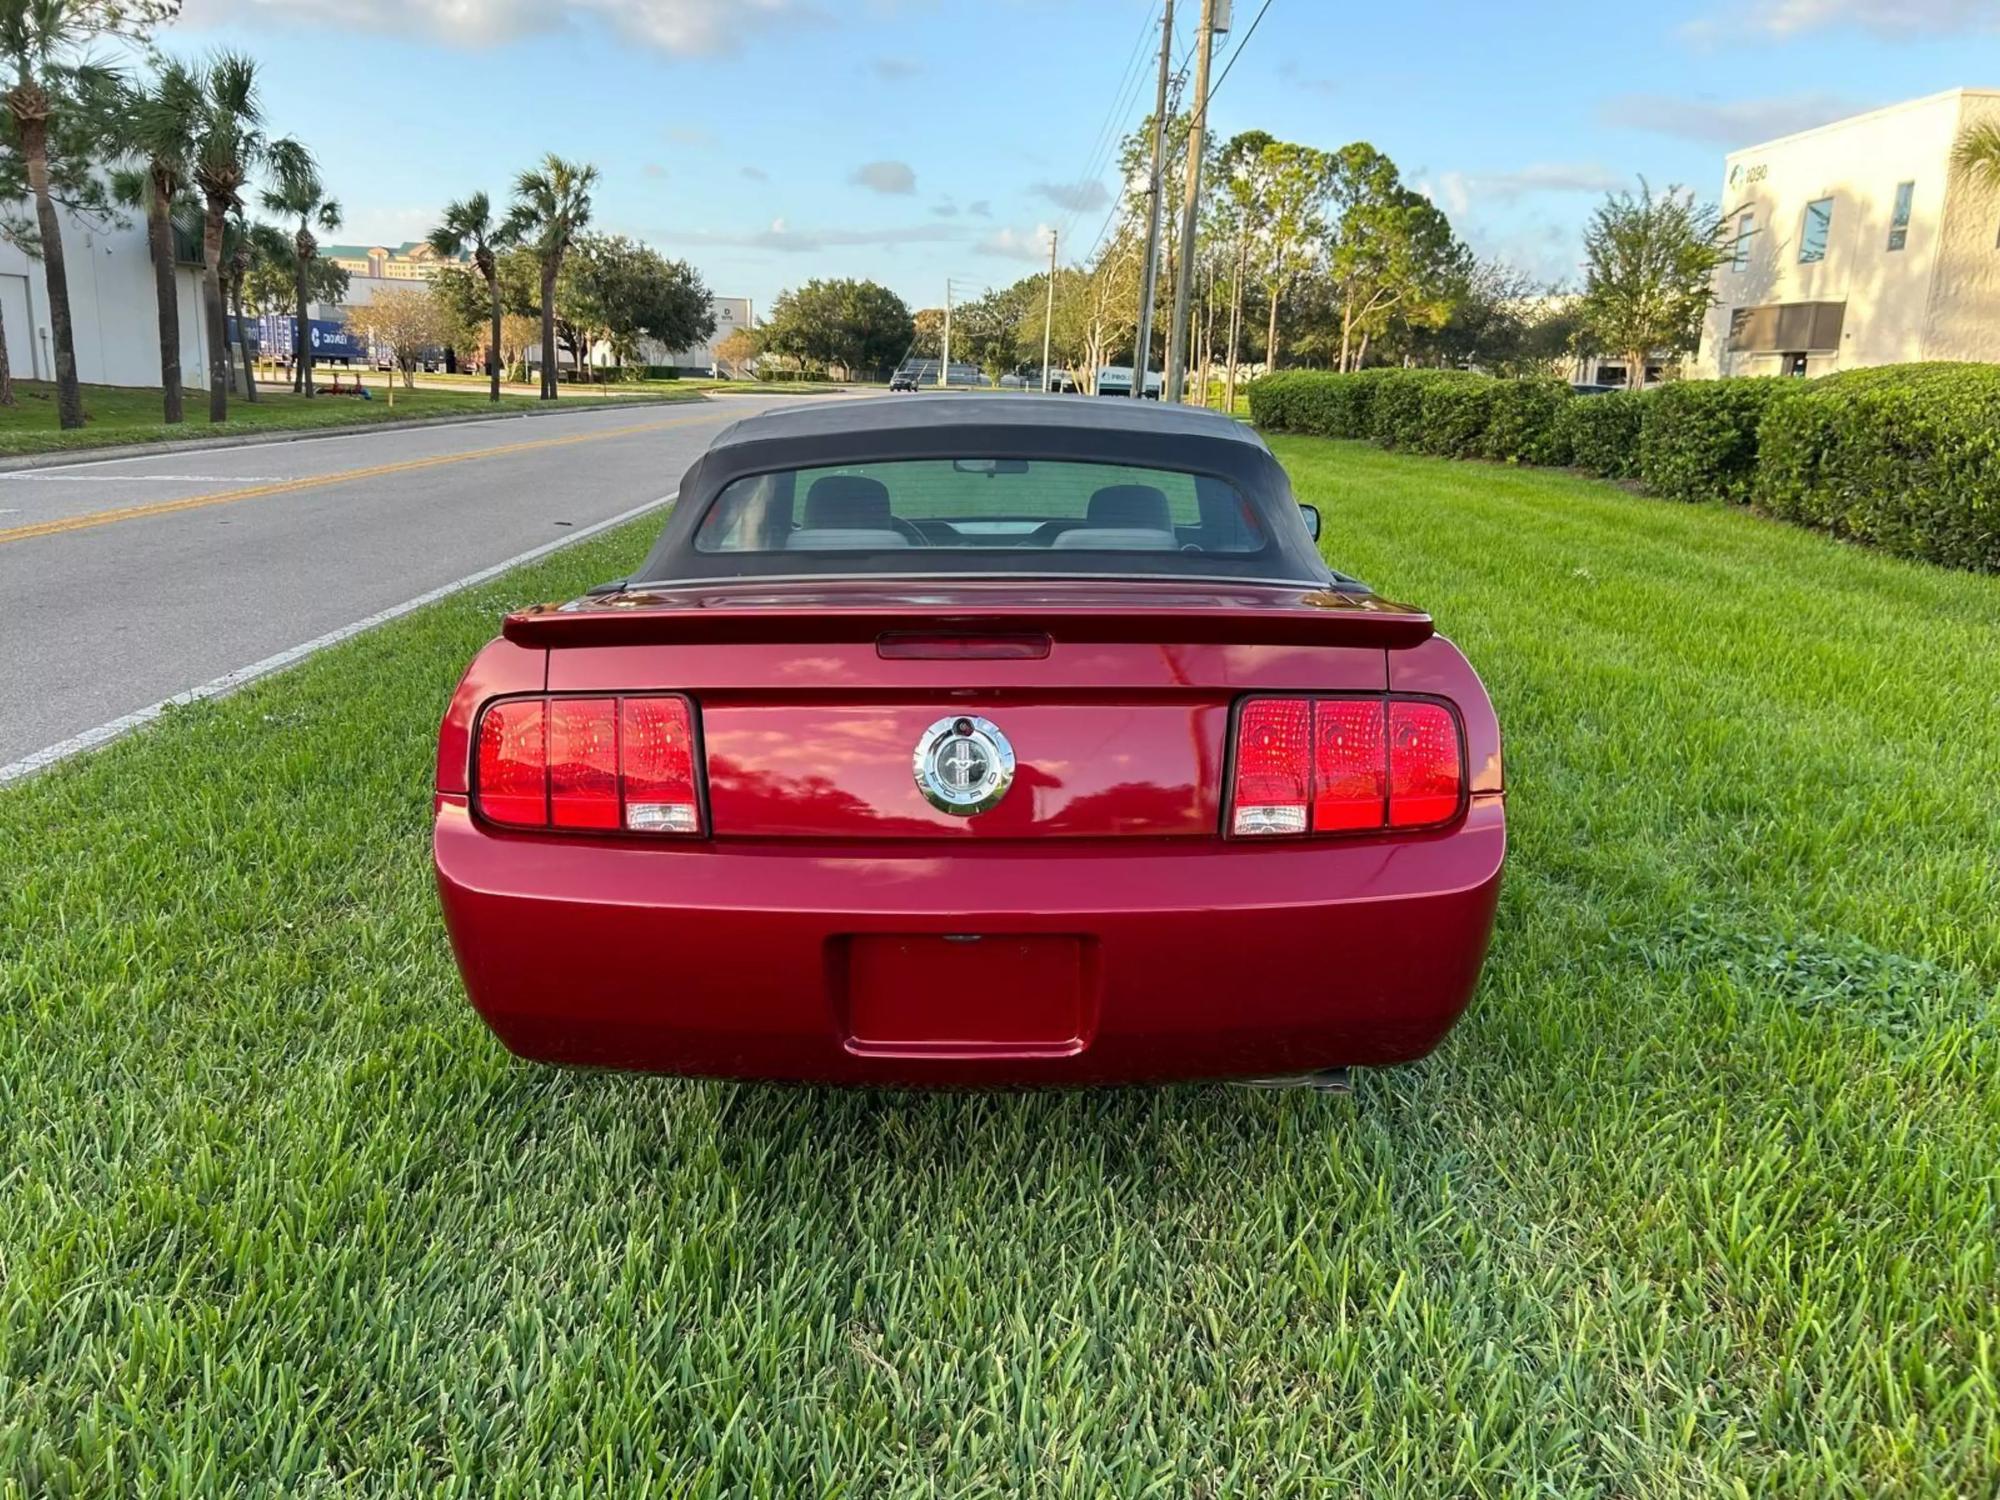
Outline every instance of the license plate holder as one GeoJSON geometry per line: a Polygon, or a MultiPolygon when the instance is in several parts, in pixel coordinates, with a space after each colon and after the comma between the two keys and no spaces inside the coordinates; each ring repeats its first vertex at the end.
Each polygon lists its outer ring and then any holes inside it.
{"type": "Polygon", "coordinates": [[[1086,1046],[1093,1021],[1090,1002],[1093,945],[1078,935],[1020,934],[855,934],[843,940],[841,1008],[847,1049],[860,1054],[952,1057],[1072,1055],[1086,1046]]]}

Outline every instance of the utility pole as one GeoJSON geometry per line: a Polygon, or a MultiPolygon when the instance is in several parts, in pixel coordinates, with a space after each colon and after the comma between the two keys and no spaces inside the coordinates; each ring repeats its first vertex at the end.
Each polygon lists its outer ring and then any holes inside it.
{"type": "Polygon", "coordinates": [[[1203,0],[1201,18],[1197,33],[1197,69],[1189,135],[1187,170],[1172,322],[1169,332],[1164,399],[1178,403],[1182,397],[1189,295],[1198,211],[1213,35],[1228,27],[1227,0],[1203,0]]]}
{"type": "Polygon", "coordinates": [[[948,370],[950,358],[950,340],[952,301],[952,290],[950,278],[947,278],[946,291],[945,316],[942,334],[942,345],[938,387],[943,388],[948,387],[948,370]]]}
{"type": "Polygon", "coordinates": [[[1057,231],[1051,227],[1048,281],[1046,292],[1044,337],[1042,351],[1042,391],[1047,394],[1050,389],[1050,368],[1053,307],[1056,275],[1057,231]]]}
{"type": "Polygon", "coordinates": [[[1165,0],[1154,113],[1148,200],[1148,221],[1135,345],[1135,370],[1131,393],[1135,399],[1143,397],[1150,350],[1157,283],[1157,268],[1161,221],[1165,137],[1164,122],[1168,86],[1173,19],[1173,0],[1165,0]]]}

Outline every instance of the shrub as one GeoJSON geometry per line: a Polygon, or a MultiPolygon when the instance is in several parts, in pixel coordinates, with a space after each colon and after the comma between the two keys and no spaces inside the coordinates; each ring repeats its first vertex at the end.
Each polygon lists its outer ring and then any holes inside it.
{"type": "Polygon", "coordinates": [[[1494,381],[1489,395],[1487,423],[1482,437],[1481,456],[1503,462],[1559,466],[1570,462],[1570,443],[1559,422],[1565,410],[1576,399],[1565,381],[1527,378],[1494,381]]]}
{"type": "Polygon", "coordinates": [[[1295,396],[1299,393],[1301,376],[1310,372],[1273,372],[1248,383],[1247,394],[1253,423],[1260,428],[1272,431],[1303,431],[1297,421],[1295,396]]]}
{"type": "Polygon", "coordinates": [[[1375,387],[1368,403],[1368,435],[1384,446],[1392,448],[1421,449],[1424,426],[1423,401],[1425,386],[1432,372],[1400,370],[1386,372],[1375,387]]]}
{"type": "Polygon", "coordinates": [[[1572,464],[1596,476],[1621,480],[1637,477],[1641,425],[1647,397],[1637,392],[1623,391],[1574,398],[1560,410],[1557,420],[1559,439],[1569,450],[1572,464]]]}
{"type": "Polygon", "coordinates": [[[1339,438],[1364,438],[1370,436],[1369,403],[1372,392],[1382,377],[1405,374],[1401,371],[1372,370],[1347,374],[1316,371],[1292,371],[1264,377],[1249,386],[1252,419],[1259,427],[1339,438]]]}
{"type": "Polygon", "coordinates": [[[1748,501],[1757,454],[1757,432],[1767,408],[1774,402],[1800,394],[1800,382],[1783,376],[1673,382],[1646,394],[1639,440],[1639,475],[1648,488],[1665,498],[1694,501],[1717,498],[1733,502],[1748,501]]]}
{"type": "Polygon", "coordinates": [[[1442,371],[1413,373],[1421,392],[1420,407],[1422,426],[1417,443],[1423,451],[1440,457],[1467,458],[1479,456],[1483,451],[1483,438],[1490,419],[1495,388],[1504,383],[1484,376],[1442,371]]]}
{"type": "Polygon", "coordinates": [[[2000,367],[1938,363],[1857,371],[1807,383],[1794,397],[1769,406],[1761,422],[1753,501],[1775,515],[1917,559],[1985,571],[2000,571],[2000,367]]]}

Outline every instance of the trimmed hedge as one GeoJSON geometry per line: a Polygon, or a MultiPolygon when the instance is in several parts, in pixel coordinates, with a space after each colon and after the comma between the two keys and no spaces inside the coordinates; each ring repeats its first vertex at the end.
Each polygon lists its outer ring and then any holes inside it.
{"type": "Polygon", "coordinates": [[[1562,420],[1568,408],[1578,403],[1567,383],[1551,379],[1512,379],[1492,382],[1480,456],[1496,461],[1560,467],[1571,463],[1572,445],[1562,420]]]}
{"type": "Polygon", "coordinates": [[[1784,376],[1672,382],[1646,393],[1638,450],[1639,477],[1651,491],[1665,498],[1688,501],[1718,498],[1733,502],[1747,502],[1757,458],[1759,425],[1769,405],[1801,393],[1801,382],[1784,376]]]}
{"type": "Polygon", "coordinates": [[[1557,421],[1558,437],[1568,445],[1572,465],[1594,475],[1618,481],[1637,478],[1641,425],[1648,398],[1638,391],[1615,391],[1572,399],[1562,410],[1557,421]]]}
{"type": "Polygon", "coordinates": [[[1425,452],[1441,457],[1466,458],[1481,456],[1483,439],[1491,415],[1493,394],[1499,383],[1483,376],[1435,371],[1432,378],[1422,382],[1420,407],[1421,425],[1415,445],[1425,452]]]}
{"type": "Polygon", "coordinates": [[[1939,363],[1858,371],[1804,383],[1795,397],[1770,406],[1763,417],[1752,500],[1771,514],[1910,557],[1961,568],[2000,573],[2000,367],[1939,363]]]}
{"type": "Polygon", "coordinates": [[[1611,480],[1639,479],[1653,493],[1676,500],[1750,502],[1774,515],[1912,558],[2000,573],[2000,366],[1938,363],[1872,368],[1811,380],[1771,377],[1675,382],[1647,390],[1577,397],[1559,380],[1500,380],[1466,372],[1383,368],[1349,374],[1295,371],[1265,376],[1248,387],[1252,418],[1260,428],[1346,438],[1368,437],[1385,446],[1441,456],[1576,467],[1611,480]]]}

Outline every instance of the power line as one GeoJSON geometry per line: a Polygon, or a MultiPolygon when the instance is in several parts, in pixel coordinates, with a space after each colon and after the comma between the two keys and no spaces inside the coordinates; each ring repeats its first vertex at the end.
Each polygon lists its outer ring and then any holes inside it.
{"type": "MultiPolygon", "coordinates": [[[[1085,167],[1075,180],[1079,185],[1101,174],[1104,156],[1117,137],[1115,133],[1145,73],[1140,63],[1150,53],[1146,43],[1158,18],[1159,0],[1148,5],[1144,19],[1103,119],[1095,133],[1085,160],[1085,167]]],[[[1071,234],[1078,209],[1069,209],[1057,229],[1065,239],[1071,234]]]]}
{"type": "Polygon", "coordinates": [[[1231,53],[1224,66],[1221,73],[1208,91],[1208,98],[1212,102],[1214,95],[1228,76],[1235,62],[1247,45],[1271,4],[1271,0],[1264,0],[1259,10],[1231,53]]]}

